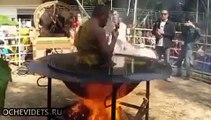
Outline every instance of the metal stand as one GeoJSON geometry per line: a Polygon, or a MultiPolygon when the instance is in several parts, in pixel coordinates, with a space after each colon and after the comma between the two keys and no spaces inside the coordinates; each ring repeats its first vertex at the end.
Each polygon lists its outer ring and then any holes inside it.
{"type": "Polygon", "coordinates": [[[146,97],[148,100],[147,106],[146,107],[147,111],[145,116],[145,120],[148,120],[149,118],[149,103],[150,89],[150,81],[146,81],[146,97]]]}
{"type": "MultiPolygon", "coordinates": [[[[116,107],[117,95],[118,85],[114,84],[113,85],[112,96],[111,111],[111,120],[116,120],[116,107]]],[[[47,92],[47,109],[48,107],[50,113],[52,107],[51,105],[52,99],[51,93],[52,95],[52,78],[49,78],[48,76],[47,92]]],[[[149,104],[150,88],[150,81],[146,81],[146,95],[145,95],[148,100],[146,107],[146,109],[145,120],[149,120],[149,104]]],[[[111,67],[109,73],[111,76],[113,73],[113,67],[111,67]]],[[[50,116],[49,114],[47,117],[47,120],[51,120],[52,118],[51,114],[50,116]]],[[[132,70],[133,72],[134,67],[132,70]]],[[[135,107],[138,108],[140,107],[135,107]]]]}
{"type": "Polygon", "coordinates": [[[117,89],[116,85],[113,85],[112,98],[112,102],[111,115],[111,120],[115,120],[116,118],[116,99],[117,93],[117,89]]]}
{"type": "Polygon", "coordinates": [[[47,120],[62,120],[56,116],[52,116],[51,114],[52,106],[52,78],[48,78],[47,91],[47,108],[49,111],[49,115],[47,116],[47,120]]]}
{"type": "MultiPolygon", "coordinates": [[[[52,95],[51,97],[52,87],[52,79],[50,78],[48,78],[48,84],[47,97],[47,107],[50,113],[51,109],[51,99],[52,95]]],[[[47,120],[51,120],[51,115],[48,115],[47,118],[47,120]]]]}

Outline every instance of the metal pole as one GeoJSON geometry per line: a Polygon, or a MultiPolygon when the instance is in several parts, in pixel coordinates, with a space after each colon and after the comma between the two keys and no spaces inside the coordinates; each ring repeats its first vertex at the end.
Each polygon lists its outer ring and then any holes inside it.
{"type": "Polygon", "coordinates": [[[21,39],[20,30],[22,27],[21,19],[19,17],[19,27],[17,28],[19,28],[18,32],[19,30],[18,35],[18,67],[21,67],[21,61],[22,63],[21,58],[21,50],[20,52],[21,44],[21,39]]]}
{"type": "Polygon", "coordinates": [[[210,1],[208,0],[207,3],[208,5],[207,10],[208,18],[209,16],[210,5],[210,1]]]}
{"type": "Polygon", "coordinates": [[[129,14],[130,10],[131,0],[129,0],[127,12],[127,17],[129,14]]]}
{"type": "MultiPolygon", "coordinates": [[[[82,6],[83,8],[84,6],[84,0],[81,0],[82,6]]],[[[84,14],[81,14],[81,18],[83,19],[84,18],[84,14]]]]}
{"type": "Polygon", "coordinates": [[[90,18],[89,14],[88,14],[84,8],[79,1],[80,0],[76,0],[76,2],[77,2],[79,6],[85,14],[87,16],[90,18]]]}
{"type": "Polygon", "coordinates": [[[134,12],[133,23],[133,29],[134,31],[133,36],[134,34],[133,39],[133,44],[135,44],[136,36],[136,31],[135,27],[137,22],[136,20],[137,18],[137,4],[138,0],[135,0],[134,8],[134,12]]]}
{"type": "Polygon", "coordinates": [[[208,21],[209,23],[209,13],[210,5],[209,7],[210,2],[211,1],[207,0],[207,9],[206,22],[207,26],[206,27],[207,30],[206,31],[208,36],[209,33],[208,28],[209,28],[208,24],[209,26],[208,21]]]}
{"type": "Polygon", "coordinates": [[[198,23],[198,19],[199,9],[199,0],[197,0],[196,11],[196,23],[198,23]]]}
{"type": "MultiPolygon", "coordinates": [[[[51,101],[52,103],[51,98],[52,84],[52,79],[50,78],[48,78],[48,83],[47,96],[47,107],[50,113],[51,109],[51,101]]],[[[51,120],[51,115],[48,115],[47,118],[47,120],[51,120]]]]}
{"type": "Polygon", "coordinates": [[[116,98],[117,94],[117,87],[114,83],[113,87],[112,96],[112,102],[111,115],[111,120],[116,120],[116,102],[117,96],[116,98]]]}
{"type": "MultiPolygon", "coordinates": [[[[210,11],[209,13],[210,9],[210,0],[207,0],[207,13],[206,26],[207,30],[206,31],[207,36],[206,37],[206,45],[208,42],[209,28],[209,23],[210,11]]],[[[207,51],[207,44],[205,47],[205,54],[207,51]]]]}
{"type": "MultiPolygon", "coordinates": [[[[205,36],[206,34],[205,39],[205,43],[207,44],[208,40],[209,28],[209,5],[210,1],[208,0],[207,0],[207,4],[206,17],[206,32],[205,36]]],[[[204,71],[205,67],[206,63],[205,65],[206,61],[206,57],[204,56],[203,66],[202,77],[204,76],[204,72],[206,71],[204,71]]],[[[207,49],[207,45],[206,45],[202,45],[205,47],[204,51],[206,54],[207,49]]]]}
{"type": "Polygon", "coordinates": [[[138,0],[135,0],[134,9],[134,14],[133,21],[133,25],[137,24],[136,23],[137,13],[137,4],[138,0]]]}
{"type": "Polygon", "coordinates": [[[113,0],[111,0],[111,11],[113,8],[113,0]]]}
{"type": "MultiPolygon", "coordinates": [[[[112,90],[112,101],[111,105],[112,103],[111,110],[111,120],[116,120],[116,102],[117,90],[118,90],[116,85],[114,84],[116,83],[113,83],[112,90]]],[[[113,67],[112,65],[109,69],[109,75],[111,75],[112,77],[113,73],[113,67]]]]}
{"type": "Polygon", "coordinates": [[[146,97],[148,100],[147,106],[146,107],[147,111],[145,116],[145,120],[149,120],[149,101],[150,97],[149,99],[150,95],[150,81],[146,81],[146,97]]]}

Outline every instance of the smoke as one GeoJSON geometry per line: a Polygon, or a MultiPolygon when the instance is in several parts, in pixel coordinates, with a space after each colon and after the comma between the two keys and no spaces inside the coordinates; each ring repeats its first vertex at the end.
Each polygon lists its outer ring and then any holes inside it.
{"type": "MultiPolygon", "coordinates": [[[[113,6],[120,8],[127,8],[129,3],[129,0],[113,0],[113,6]]],[[[133,3],[133,0],[130,1],[133,3]]]]}
{"type": "Polygon", "coordinates": [[[185,6],[188,6],[189,1],[188,3],[187,0],[171,0],[171,3],[170,0],[164,0],[166,4],[167,2],[168,6],[168,10],[170,11],[170,15],[169,17],[172,21],[177,22],[183,22],[184,16],[185,18],[185,12],[183,11],[187,11],[185,9],[185,6]]]}
{"type": "Polygon", "coordinates": [[[168,1],[170,0],[164,0],[166,4],[168,4],[169,11],[183,11],[183,8],[185,4],[185,0],[174,0],[168,1]]]}

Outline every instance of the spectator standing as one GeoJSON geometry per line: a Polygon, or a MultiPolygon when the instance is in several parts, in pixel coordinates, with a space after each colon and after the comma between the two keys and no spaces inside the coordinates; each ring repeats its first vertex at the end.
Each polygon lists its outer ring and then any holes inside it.
{"type": "Polygon", "coordinates": [[[181,70],[183,60],[184,60],[186,72],[185,79],[188,80],[190,79],[191,73],[191,67],[193,64],[193,50],[194,44],[196,41],[200,36],[200,31],[198,27],[197,27],[191,22],[190,17],[186,17],[185,20],[185,22],[182,28],[182,35],[184,43],[184,46],[183,44],[182,49],[179,56],[178,60],[176,64],[177,68],[177,72],[176,77],[181,77],[182,75],[182,68],[181,70]]]}
{"type": "Polygon", "coordinates": [[[165,63],[169,63],[170,55],[170,49],[172,46],[172,39],[174,38],[176,30],[175,29],[174,23],[169,20],[168,19],[168,15],[169,15],[167,10],[162,10],[161,15],[161,20],[160,20],[155,23],[153,27],[152,34],[155,35],[156,41],[156,48],[155,48],[159,59],[161,59],[161,58],[163,54],[164,58],[165,63]]]}

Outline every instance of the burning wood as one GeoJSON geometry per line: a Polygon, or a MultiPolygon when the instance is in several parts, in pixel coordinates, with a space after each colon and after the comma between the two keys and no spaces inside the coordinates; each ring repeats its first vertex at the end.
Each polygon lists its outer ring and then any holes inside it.
{"type": "Polygon", "coordinates": [[[90,111],[86,106],[81,103],[83,102],[77,102],[75,103],[71,106],[66,109],[64,116],[65,120],[87,120],[88,117],[90,113],[90,111]]]}
{"type": "MultiPolygon", "coordinates": [[[[76,103],[70,107],[67,109],[69,109],[67,113],[68,115],[66,116],[67,120],[110,120],[111,118],[111,98],[112,88],[112,84],[100,84],[92,83],[94,84],[90,84],[85,87],[86,95],[82,100],[76,103]],[[100,88],[101,90],[97,89],[100,88]]],[[[126,117],[122,117],[122,110],[120,106],[121,105],[117,103],[116,116],[116,120],[128,120],[123,118],[125,118],[126,117]]],[[[121,90],[119,91],[119,95],[124,94],[121,92],[125,92],[126,86],[121,86],[123,87],[118,87],[123,90],[121,90]]]]}
{"type": "MultiPolygon", "coordinates": [[[[111,108],[112,107],[106,108],[102,102],[89,100],[84,100],[82,104],[82,102],[78,102],[74,104],[74,105],[67,108],[66,115],[64,116],[65,120],[110,120],[111,118],[111,108]],[[86,106],[88,105],[89,107],[86,106]]],[[[116,120],[128,120],[121,107],[119,105],[116,110],[116,120]]]]}
{"type": "MultiPolygon", "coordinates": [[[[86,96],[82,99],[74,104],[68,108],[66,118],[65,120],[111,120],[111,101],[112,85],[110,84],[100,84],[92,83],[94,84],[90,84],[85,87],[86,92],[86,96]],[[101,90],[98,89],[100,88],[101,90]]],[[[143,118],[144,115],[146,111],[146,105],[148,102],[147,98],[146,100],[145,98],[141,106],[138,106],[134,109],[138,109],[137,116],[136,114],[135,118],[131,118],[127,113],[123,111],[120,105],[131,106],[131,105],[125,103],[119,102],[116,103],[116,120],[137,120],[143,118]]],[[[125,86],[127,85],[120,85],[119,88],[119,94],[117,95],[125,94],[121,92],[123,92],[128,91],[124,89],[129,89],[125,86]]]]}
{"type": "MultiPolygon", "coordinates": [[[[88,119],[89,120],[110,120],[111,118],[111,107],[107,107],[107,103],[111,104],[111,97],[110,97],[112,93],[112,85],[110,84],[98,84],[94,83],[94,84],[87,85],[86,90],[86,99],[83,100],[84,105],[88,107],[90,110],[90,115],[88,119]],[[102,91],[101,92],[98,88],[102,89],[102,91]]],[[[117,115],[116,120],[120,120],[119,118],[119,114],[117,113],[116,113],[117,115]]]]}

